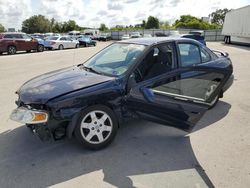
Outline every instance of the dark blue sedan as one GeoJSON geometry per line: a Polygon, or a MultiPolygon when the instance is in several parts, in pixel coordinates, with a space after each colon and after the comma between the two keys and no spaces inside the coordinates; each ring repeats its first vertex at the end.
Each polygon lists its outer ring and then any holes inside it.
{"type": "Polygon", "coordinates": [[[96,41],[91,39],[91,37],[87,36],[81,36],[76,39],[79,41],[79,45],[82,46],[86,47],[91,46],[96,46],[96,41]]]}
{"type": "Polygon", "coordinates": [[[34,78],[27,82],[17,91],[18,97],[16,103],[18,107],[11,113],[11,119],[24,124],[43,140],[53,139],[57,140],[65,137],[70,138],[74,135],[79,142],[90,149],[100,149],[111,143],[117,133],[118,127],[122,125],[123,120],[134,118],[140,118],[178,128],[187,131],[191,131],[197,122],[208,109],[212,108],[232,84],[233,80],[233,67],[230,59],[226,53],[215,53],[200,43],[192,39],[159,37],[160,38],[142,38],[126,40],[116,42],[105,48],[84,63],[79,65],[54,71],[34,78]]]}

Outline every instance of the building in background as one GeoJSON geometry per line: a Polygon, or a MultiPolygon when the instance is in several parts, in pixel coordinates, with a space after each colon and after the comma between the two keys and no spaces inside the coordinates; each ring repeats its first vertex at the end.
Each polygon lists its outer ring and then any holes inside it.
{"type": "Polygon", "coordinates": [[[201,17],[202,20],[210,23],[210,18],[208,17],[201,17]]]}
{"type": "Polygon", "coordinates": [[[15,28],[8,28],[8,30],[6,31],[11,32],[16,32],[15,28]]]}

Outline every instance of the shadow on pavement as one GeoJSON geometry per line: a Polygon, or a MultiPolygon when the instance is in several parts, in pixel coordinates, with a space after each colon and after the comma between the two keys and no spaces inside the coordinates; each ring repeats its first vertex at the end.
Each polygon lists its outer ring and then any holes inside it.
{"type": "MultiPolygon", "coordinates": [[[[77,144],[75,140],[70,140],[48,143],[42,143],[35,137],[31,135],[28,129],[24,126],[0,134],[0,187],[46,187],[61,183],[98,170],[102,170],[104,175],[103,181],[115,186],[128,188],[134,186],[132,181],[129,176],[163,172],[168,172],[189,169],[195,169],[208,187],[213,187],[212,183],[209,179],[197,160],[193,152],[189,137],[183,132],[176,129],[144,121],[132,121],[126,123],[121,127],[115,140],[110,146],[103,150],[99,151],[90,151],[83,148],[77,144]]],[[[204,128],[225,117],[231,106],[224,102],[219,102],[215,109],[209,111],[205,118],[200,121],[195,131],[204,128]]],[[[81,187],[90,187],[86,182],[81,182],[81,187]]]]}

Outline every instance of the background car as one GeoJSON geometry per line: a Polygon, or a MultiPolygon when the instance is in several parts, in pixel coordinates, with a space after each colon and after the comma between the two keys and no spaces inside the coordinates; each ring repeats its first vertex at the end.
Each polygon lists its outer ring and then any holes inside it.
{"type": "Polygon", "coordinates": [[[180,38],[188,38],[196,40],[205,45],[206,45],[206,42],[204,36],[203,36],[196,34],[184,34],[180,36],[182,37],[180,38]]]}
{"type": "Polygon", "coordinates": [[[130,39],[130,35],[128,34],[124,34],[121,39],[121,40],[125,40],[130,39]]]}
{"type": "Polygon", "coordinates": [[[52,36],[45,40],[44,44],[45,48],[52,50],[53,49],[57,49],[62,50],[68,48],[78,48],[79,46],[79,41],[71,38],[67,36],[52,36]]]}
{"type": "Polygon", "coordinates": [[[101,41],[106,41],[111,40],[111,34],[109,33],[101,33],[99,36],[98,40],[101,41]]]}
{"type": "Polygon", "coordinates": [[[143,34],[143,38],[151,38],[153,36],[150,34],[143,34]]]}
{"type": "Polygon", "coordinates": [[[161,32],[157,32],[153,35],[156,37],[166,37],[167,35],[165,33],[161,32]]]}
{"type": "Polygon", "coordinates": [[[31,37],[38,39],[39,37],[39,39],[43,39],[44,40],[46,36],[44,35],[46,34],[42,34],[37,33],[33,34],[30,34],[31,37]]]}
{"type": "Polygon", "coordinates": [[[132,32],[130,35],[131,38],[140,38],[141,36],[139,32],[132,32]]]}
{"type": "Polygon", "coordinates": [[[45,42],[44,37],[42,36],[36,35],[32,36],[32,35],[30,36],[38,41],[38,51],[40,52],[44,51],[44,50],[45,46],[44,48],[45,42]]]}
{"type": "Polygon", "coordinates": [[[96,41],[91,39],[91,37],[89,36],[81,36],[76,39],[79,41],[79,46],[84,46],[85,47],[92,46],[96,46],[96,41]]]}
{"type": "Polygon", "coordinates": [[[43,50],[42,44],[39,44],[38,40],[33,38],[30,36],[24,33],[1,33],[0,36],[0,54],[4,53],[2,52],[6,52],[10,55],[11,55],[15,54],[18,51],[23,51],[30,52],[33,50],[35,50],[39,52],[42,52],[43,50]]]}
{"type": "Polygon", "coordinates": [[[173,30],[169,31],[169,32],[167,36],[170,37],[180,37],[180,35],[179,31],[173,30]]]}

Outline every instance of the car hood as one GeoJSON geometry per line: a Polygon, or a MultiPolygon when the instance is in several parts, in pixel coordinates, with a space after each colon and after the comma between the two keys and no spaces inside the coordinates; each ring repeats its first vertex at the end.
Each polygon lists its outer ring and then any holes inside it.
{"type": "Polygon", "coordinates": [[[19,101],[25,104],[44,104],[51,99],[82,89],[96,85],[105,82],[110,81],[115,79],[114,77],[110,77],[86,71],[79,66],[73,66],[73,67],[61,69],[56,71],[50,72],[34,78],[25,83],[21,87],[17,92],[19,96],[19,101]]]}

